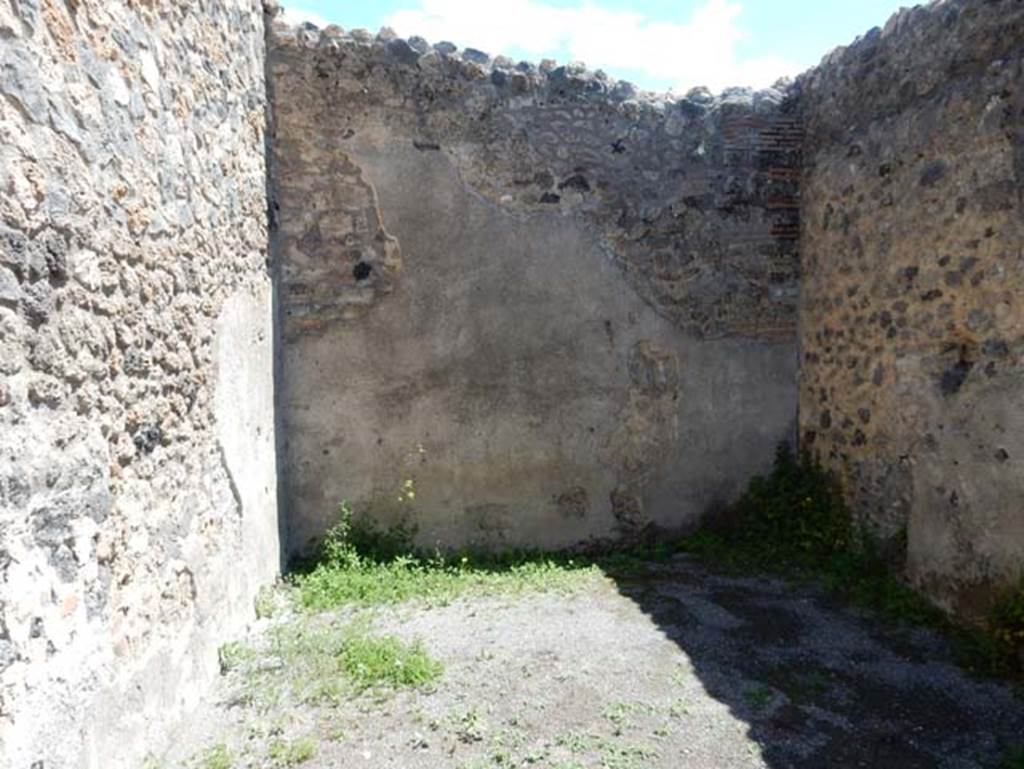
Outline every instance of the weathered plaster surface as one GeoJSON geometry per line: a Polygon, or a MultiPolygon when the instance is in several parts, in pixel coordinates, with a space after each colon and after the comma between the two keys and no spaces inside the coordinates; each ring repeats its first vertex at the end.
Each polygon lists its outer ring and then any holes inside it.
{"type": "Polygon", "coordinates": [[[271,581],[279,567],[272,394],[270,283],[267,275],[262,11],[257,3],[237,0],[202,5],[18,0],[0,3],[0,765],[15,767],[138,767],[145,748],[158,748],[168,727],[195,702],[216,672],[216,647],[250,617],[256,588],[271,581]]]}
{"type": "Polygon", "coordinates": [[[900,14],[788,88],[658,98],[578,66],[529,65],[413,38],[276,27],[266,57],[262,12],[256,0],[192,3],[0,0],[0,762],[19,767],[132,766],[202,694],[216,667],[216,647],[251,616],[253,594],[279,571],[276,440],[281,438],[290,551],[305,551],[332,521],[343,498],[382,522],[412,521],[424,546],[562,546],[685,526],[731,500],[793,430],[798,402],[801,441],[841,474],[858,515],[905,548],[909,575],[940,604],[975,615],[1024,564],[1024,8],[1013,0],[949,0],[900,14]],[[267,84],[273,100],[272,173],[264,167],[267,84]]]}
{"type": "Polygon", "coordinates": [[[393,294],[354,325],[341,325],[285,345],[285,399],[291,475],[288,484],[290,502],[305,513],[291,518],[293,542],[300,546],[332,522],[339,499],[349,499],[386,523],[406,515],[419,525],[423,544],[503,546],[558,546],[633,531],[651,522],[670,527],[690,522],[710,505],[733,498],[748,473],[763,467],[774,443],[792,426],[794,357],[791,344],[742,340],[696,341],[638,300],[593,234],[554,213],[515,218],[468,191],[443,155],[385,146],[359,153],[359,161],[375,184],[404,254],[403,272],[393,294]],[[416,497],[399,501],[401,484],[412,479],[416,497]]]}
{"type": "Polygon", "coordinates": [[[1024,154],[1024,6],[1012,0],[989,2],[949,2],[901,13],[848,49],[839,49],[800,81],[807,134],[803,188],[800,423],[803,441],[841,474],[858,513],[890,537],[907,530],[907,567],[912,578],[941,604],[969,615],[983,610],[997,587],[1016,581],[1024,563],[1024,154]]]}
{"type": "Polygon", "coordinates": [[[418,524],[422,545],[559,546],[638,533],[650,524],[673,529],[692,525],[702,513],[731,500],[795,425],[795,168],[800,134],[780,92],[733,92],[720,102],[700,90],[680,102],[659,103],[582,69],[542,71],[418,41],[278,27],[269,51],[274,117],[272,189],[284,316],[282,398],[291,550],[302,551],[333,521],[343,498],[385,524],[405,517],[418,524]]]}

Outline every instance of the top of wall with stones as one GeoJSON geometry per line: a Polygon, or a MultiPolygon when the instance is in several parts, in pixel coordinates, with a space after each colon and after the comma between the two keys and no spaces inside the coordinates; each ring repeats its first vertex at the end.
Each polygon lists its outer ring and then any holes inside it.
{"type": "MultiPolygon", "coordinates": [[[[658,113],[677,105],[682,109],[708,111],[719,105],[744,105],[759,111],[775,109],[784,99],[793,82],[788,78],[781,78],[770,88],[757,90],[746,87],[729,87],[716,95],[703,85],[692,88],[683,96],[643,89],[628,81],[616,79],[600,69],[590,70],[581,61],[561,65],[548,58],[537,64],[488,53],[471,47],[461,48],[449,41],[431,43],[419,35],[402,39],[392,28],[382,27],[376,35],[362,28],[347,30],[338,25],[331,24],[321,29],[309,21],[293,26],[279,18],[272,23],[271,31],[274,45],[335,50],[355,46],[385,54],[405,66],[430,66],[437,58],[450,64],[449,72],[463,75],[470,80],[490,81],[497,88],[510,88],[513,93],[546,93],[552,97],[589,99],[650,109],[658,113]]],[[[271,16],[280,12],[276,4],[267,2],[271,16]]]]}
{"type": "Polygon", "coordinates": [[[421,151],[444,151],[473,190],[514,214],[561,212],[590,223],[635,290],[657,311],[698,336],[792,337],[795,333],[798,223],[797,181],[802,137],[787,83],[765,90],[729,89],[717,96],[700,87],[681,97],[653,94],[576,64],[556,66],[550,60],[536,66],[445,43],[432,45],[420,38],[401,39],[385,28],[376,37],[365,31],[303,25],[296,28],[275,20],[270,26],[270,68],[278,124],[295,118],[296,130],[311,123],[330,133],[345,153],[361,141],[405,142],[421,151]]]}
{"type": "Polygon", "coordinates": [[[1017,0],[939,0],[928,5],[900,9],[884,26],[873,28],[850,45],[837,48],[823,58],[819,66],[801,75],[794,83],[804,109],[809,146],[837,141],[869,124],[903,112],[918,101],[942,99],[945,94],[954,94],[965,80],[989,71],[998,72],[1006,60],[1020,56],[1024,47],[1024,4],[1017,0]]]}

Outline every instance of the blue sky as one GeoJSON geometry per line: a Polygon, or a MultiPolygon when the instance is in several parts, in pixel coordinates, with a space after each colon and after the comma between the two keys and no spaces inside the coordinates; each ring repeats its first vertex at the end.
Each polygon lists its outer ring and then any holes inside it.
{"type": "Polygon", "coordinates": [[[649,89],[683,92],[698,84],[717,90],[730,85],[766,86],[782,75],[794,75],[817,63],[832,47],[848,43],[872,27],[882,25],[902,4],[896,0],[611,0],[335,0],[283,0],[289,21],[311,20],[319,24],[330,22],[349,28],[363,27],[374,31],[387,24],[404,36],[418,34],[433,42],[447,39],[462,47],[474,47],[519,59],[553,58],[561,62],[583,60],[590,68],[599,68],[649,89]]]}

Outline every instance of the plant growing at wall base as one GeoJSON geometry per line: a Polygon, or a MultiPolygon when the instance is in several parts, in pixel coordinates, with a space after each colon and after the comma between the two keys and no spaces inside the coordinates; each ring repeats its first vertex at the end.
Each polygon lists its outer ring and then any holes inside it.
{"type": "Polygon", "coordinates": [[[1019,675],[1024,673],[1024,578],[1023,576],[1017,586],[1004,592],[996,601],[989,615],[988,622],[989,632],[999,646],[1006,665],[1011,671],[1019,675]]]}
{"type": "Polygon", "coordinates": [[[724,523],[702,528],[683,541],[683,549],[694,553],[713,556],[737,566],[772,569],[802,567],[811,568],[836,555],[848,551],[856,537],[838,482],[807,455],[797,458],[787,444],[780,444],[776,451],[773,469],[769,476],[755,476],[736,504],[719,516],[724,523]]]}
{"type": "Polygon", "coordinates": [[[890,617],[916,622],[938,622],[942,614],[895,576],[881,543],[868,531],[854,524],[837,479],[808,454],[796,456],[786,443],[777,448],[774,465],[770,475],[754,477],[735,506],[721,516],[725,524],[704,527],[683,541],[683,550],[735,567],[814,576],[823,580],[829,588],[856,604],[878,610],[890,617]]]}
{"type": "Polygon", "coordinates": [[[356,517],[349,503],[344,501],[339,504],[337,522],[328,531],[321,546],[320,563],[345,568],[368,562],[377,563],[386,563],[411,553],[416,532],[416,525],[402,521],[386,529],[375,527],[366,517],[356,517]]]}
{"type": "Polygon", "coordinates": [[[365,519],[356,518],[348,504],[341,503],[338,520],[325,537],[317,560],[291,576],[300,605],[307,609],[319,611],[345,605],[376,605],[418,599],[441,604],[463,594],[517,593],[528,589],[561,590],[574,588],[599,575],[601,571],[591,562],[569,556],[529,553],[513,553],[495,556],[468,553],[452,557],[438,553],[426,554],[416,550],[413,544],[414,527],[402,523],[385,530],[377,529],[365,519]]]}
{"type": "MultiPolygon", "coordinates": [[[[777,448],[773,469],[767,476],[754,477],[736,505],[723,516],[724,526],[703,528],[684,541],[683,549],[735,567],[811,576],[821,579],[829,589],[858,606],[874,609],[891,618],[918,623],[943,624],[943,614],[897,577],[887,554],[889,550],[868,530],[854,524],[837,478],[807,453],[796,456],[786,443],[777,448]]],[[[905,541],[905,533],[894,540],[905,541]]]]}
{"type": "Polygon", "coordinates": [[[886,546],[869,531],[853,523],[837,479],[806,453],[797,458],[786,444],[778,447],[771,474],[754,478],[736,505],[722,516],[723,524],[705,526],[682,541],[683,550],[734,568],[765,571],[818,578],[833,592],[856,605],[872,609],[892,619],[935,627],[955,637],[961,664],[975,673],[1019,676],[1024,670],[1024,583],[1003,595],[996,603],[984,628],[957,626],[895,574],[887,550],[905,548],[905,531],[886,546]]]}

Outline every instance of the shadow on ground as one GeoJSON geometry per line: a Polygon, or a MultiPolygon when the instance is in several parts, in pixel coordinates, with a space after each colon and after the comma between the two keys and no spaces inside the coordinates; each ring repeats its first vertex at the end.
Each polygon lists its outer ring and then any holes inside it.
{"type": "MultiPolygon", "coordinates": [[[[729,575],[681,555],[618,577],[570,562],[550,574],[554,582],[504,581],[507,590],[428,593],[361,607],[344,600],[320,613],[299,611],[287,590],[277,594],[279,608],[256,624],[247,636],[222,650],[223,677],[160,767],[270,769],[299,765],[304,769],[914,769],[1003,769],[1006,753],[1024,739],[1024,704],[1008,684],[971,678],[954,664],[952,643],[927,629],[892,626],[833,601],[822,589],[769,578],[729,575]],[[421,647],[444,671],[427,685],[367,691],[347,687],[336,661],[351,628],[421,647]]],[[[348,575],[348,588],[392,589],[403,578],[408,588],[439,587],[428,570],[372,570],[348,575]]],[[[488,570],[470,573],[471,581],[497,575],[488,570]]]]}
{"type": "Polygon", "coordinates": [[[749,725],[748,738],[759,744],[762,762],[773,769],[811,769],[857,767],[880,769],[922,769],[936,767],[1003,767],[1006,754],[1024,741],[1024,703],[1008,684],[972,678],[955,664],[952,643],[928,629],[893,625],[846,607],[813,585],[795,585],[777,579],[733,576],[720,573],[682,556],[667,564],[654,567],[646,575],[616,578],[619,593],[633,601],[687,657],[708,695],[728,706],[731,714],[749,725]]]}

